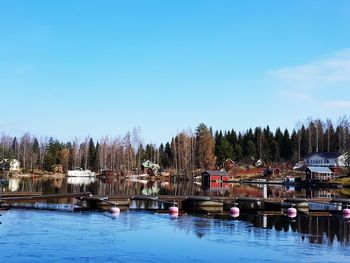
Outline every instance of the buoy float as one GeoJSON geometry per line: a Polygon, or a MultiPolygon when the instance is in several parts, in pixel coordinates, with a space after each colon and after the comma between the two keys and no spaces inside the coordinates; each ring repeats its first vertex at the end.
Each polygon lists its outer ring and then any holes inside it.
{"type": "Polygon", "coordinates": [[[179,208],[174,206],[171,206],[169,209],[169,214],[171,219],[176,219],[179,215],[179,208]]]}
{"type": "Polygon", "coordinates": [[[343,210],[342,214],[343,212],[343,217],[346,219],[350,219],[350,209],[348,208],[343,209],[343,210]]]}
{"type": "Polygon", "coordinates": [[[113,214],[120,213],[120,208],[116,207],[112,207],[110,210],[111,213],[113,214]]]}
{"type": "Polygon", "coordinates": [[[230,208],[230,212],[229,212],[231,217],[235,218],[239,217],[240,213],[240,209],[237,207],[235,206],[230,208]]]}
{"type": "Polygon", "coordinates": [[[231,207],[230,212],[230,216],[234,218],[240,217],[239,216],[240,211],[238,207],[231,207]]]}
{"type": "Polygon", "coordinates": [[[290,218],[295,218],[297,215],[297,209],[296,209],[293,207],[289,208],[288,208],[287,212],[287,216],[290,218]]]}
{"type": "Polygon", "coordinates": [[[115,218],[119,217],[120,213],[120,208],[116,207],[111,207],[113,208],[110,208],[109,212],[111,213],[111,217],[114,219],[117,219],[115,218]]]}
{"type": "Polygon", "coordinates": [[[170,214],[179,213],[179,211],[178,207],[173,206],[169,208],[169,212],[170,214]]]}

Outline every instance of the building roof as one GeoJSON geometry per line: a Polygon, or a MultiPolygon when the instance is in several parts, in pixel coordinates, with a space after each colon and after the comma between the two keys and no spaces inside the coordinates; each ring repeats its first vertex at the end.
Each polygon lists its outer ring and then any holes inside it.
{"type": "Polygon", "coordinates": [[[327,167],[311,166],[310,166],[305,170],[308,170],[312,172],[313,173],[323,174],[327,174],[334,173],[327,167]]]}
{"type": "Polygon", "coordinates": [[[156,164],[149,160],[148,160],[144,162],[143,161],[142,166],[145,168],[151,168],[151,169],[155,168],[160,169],[160,166],[157,164],[156,164]]]}
{"type": "Polygon", "coordinates": [[[312,153],[306,156],[305,158],[308,158],[312,156],[316,155],[320,156],[324,158],[331,159],[340,157],[342,154],[343,153],[331,152],[320,152],[316,153],[312,153]]]}
{"type": "Polygon", "coordinates": [[[208,173],[210,175],[229,175],[226,171],[212,170],[208,170],[204,171],[204,173],[208,173]]]}

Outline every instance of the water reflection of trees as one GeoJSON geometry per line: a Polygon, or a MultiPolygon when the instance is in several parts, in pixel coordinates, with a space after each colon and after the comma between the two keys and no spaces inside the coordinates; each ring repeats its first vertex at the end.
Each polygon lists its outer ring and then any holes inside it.
{"type": "MultiPolygon", "coordinates": [[[[98,195],[138,195],[145,194],[150,195],[154,194],[165,195],[183,195],[187,196],[204,194],[201,186],[190,182],[183,182],[175,184],[165,181],[152,181],[146,182],[122,180],[115,179],[109,180],[96,180],[88,184],[78,182],[73,184],[69,184],[66,178],[27,178],[23,179],[17,179],[6,185],[2,186],[2,191],[21,191],[42,192],[45,194],[58,194],[84,192],[91,192],[98,195]]],[[[350,245],[350,222],[344,220],[341,216],[325,217],[310,217],[302,215],[298,216],[294,221],[282,216],[259,216],[252,214],[250,215],[241,215],[238,219],[250,222],[257,227],[272,229],[285,232],[291,231],[301,233],[301,241],[306,241],[317,244],[327,244],[332,245],[337,242],[343,245],[350,245]]],[[[261,196],[262,188],[256,186],[242,185],[232,185],[222,193],[222,190],[204,193],[210,195],[251,196],[261,196]]],[[[235,227],[231,224],[228,224],[221,220],[215,222],[216,225],[211,224],[207,219],[194,220],[194,225],[190,226],[195,232],[198,237],[202,237],[209,233],[213,228],[216,231],[225,227],[225,232],[230,233],[229,229],[235,227]]],[[[335,194],[337,190],[311,190],[302,189],[292,195],[299,197],[311,194],[315,196],[319,194],[323,195],[328,193],[335,194]]],[[[274,194],[283,195],[284,188],[278,187],[269,187],[269,195],[275,190],[274,194]]],[[[144,204],[146,208],[155,208],[159,203],[149,203],[144,204]]],[[[60,199],[56,202],[63,203],[68,201],[60,199]]],[[[186,227],[186,224],[178,226],[181,228],[186,227]]]]}
{"type": "MultiPolygon", "coordinates": [[[[350,245],[350,222],[345,220],[341,216],[327,217],[320,217],[298,216],[295,220],[291,220],[283,216],[260,216],[252,214],[248,215],[246,214],[240,216],[239,220],[252,223],[255,227],[274,230],[278,232],[292,232],[299,233],[301,242],[308,242],[312,244],[325,244],[331,246],[337,244],[344,246],[350,245]]],[[[192,220],[179,219],[176,224],[177,228],[187,232],[193,232],[198,238],[202,238],[207,235],[214,233],[219,235],[226,236],[235,235],[237,232],[237,228],[242,227],[237,220],[237,224],[232,224],[230,219],[227,217],[220,217],[220,220],[213,220],[206,218],[196,218],[192,220]]],[[[246,231],[250,232],[254,232],[254,235],[265,235],[268,233],[264,232],[251,230],[245,226],[246,231]]]]}
{"type": "Polygon", "coordinates": [[[300,233],[302,241],[307,240],[311,243],[318,244],[326,244],[333,245],[334,241],[344,245],[350,245],[350,221],[344,220],[341,216],[325,217],[313,217],[301,215],[294,220],[291,220],[283,216],[265,216],[265,221],[263,216],[257,216],[251,215],[249,216],[242,216],[240,219],[251,222],[254,226],[286,232],[291,231],[300,233]]]}
{"type": "MultiPolygon", "coordinates": [[[[228,184],[224,188],[214,189],[202,189],[201,185],[196,184],[192,182],[181,182],[175,183],[167,181],[135,181],[111,178],[106,180],[83,178],[81,181],[77,180],[70,180],[66,178],[54,178],[47,177],[43,178],[30,178],[16,179],[10,178],[10,182],[6,185],[2,187],[2,191],[23,191],[42,192],[45,194],[49,194],[87,192],[87,191],[97,195],[178,195],[189,196],[198,195],[219,196],[242,197],[263,197],[263,192],[262,185],[228,184]]],[[[339,190],[331,189],[292,189],[281,186],[269,186],[267,191],[268,197],[341,197],[339,190]]]]}

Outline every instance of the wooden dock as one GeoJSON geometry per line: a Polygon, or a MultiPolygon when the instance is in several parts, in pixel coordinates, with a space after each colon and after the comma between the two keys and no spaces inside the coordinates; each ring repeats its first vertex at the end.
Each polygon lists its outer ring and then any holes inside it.
{"type": "Polygon", "coordinates": [[[82,200],[87,202],[89,207],[96,209],[107,209],[113,206],[117,206],[128,207],[132,201],[141,202],[146,202],[159,203],[159,210],[162,204],[164,208],[175,204],[181,210],[188,212],[221,213],[220,212],[228,211],[235,204],[243,211],[280,211],[294,206],[298,210],[305,213],[316,212],[339,212],[349,204],[350,204],[350,199],[324,198],[261,198],[239,197],[228,197],[192,196],[161,195],[155,196],[142,196],[138,195],[132,196],[101,196],[83,197],[82,200]],[[314,210],[308,209],[311,203],[314,210]]]}
{"type": "MultiPolygon", "coordinates": [[[[103,196],[93,195],[89,192],[59,194],[43,195],[42,193],[28,192],[18,193],[1,193],[0,198],[0,207],[3,206],[11,207],[11,204],[17,203],[50,202],[60,199],[72,199],[77,200],[73,203],[84,209],[99,210],[108,210],[112,207],[118,206],[123,210],[130,209],[131,205],[141,208],[140,204],[153,204],[152,210],[167,210],[170,206],[175,205],[181,210],[186,212],[203,213],[222,213],[229,210],[233,206],[238,206],[241,211],[252,212],[266,211],[275,212],[280,212],[294,206],[299,212],[308,213],[320,213],[324,212],[337,213],[341,211],[350,204],[350,199],[330,198],[264,198],[242,197],[199,196],[188,196],[166,195],[149,196],[135,195],[119,195],[103,196]]],[[[152,209],[147,206],[143,205],[144,209],[152,209]]]]}
{"type": "Polygon", "coordinates": [[[17,191],[15,192],[0,192],[0,198],[5,197],[15,197],[24,196],[22,197],[29,196],[35,196],[44,194],[41,192],[21,192],[17,191]]]}
{"type": "Polygon", "coordinates": [[[91,194],[90,192],[74,193],[63,194],[59,194],[43,195],[42,193],[24,192],[21,193],[19,192],[11,194],[0,195],[0,205],[3,203],[25,202],[41,201],[45,201],[53,199],[72,198],[81,198],[86,196],[90,196],[91,194]]]}

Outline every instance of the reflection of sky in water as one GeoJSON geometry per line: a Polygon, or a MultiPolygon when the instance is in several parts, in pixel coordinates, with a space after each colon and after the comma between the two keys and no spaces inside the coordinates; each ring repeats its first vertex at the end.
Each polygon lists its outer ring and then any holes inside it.
{"type": "Polygon", "coordinates": [[[122,213],[115,220],[106,214],[86,213],[72,213],[11,210],[3,213],[0,229],[1,261],[9,263],[14,262],[230,262],[237,261],[254,262],[258,261],[285,262],[340,262],[350,255],[349,249],[336,243],[332,246],[311,244],[303,241],[301,235],[291,230],[279,231],[254,227],[252,223],[242,221],[224,220],[184,216],[172,221],[168,215],[161,215],[137,212],[122,213]]]}

